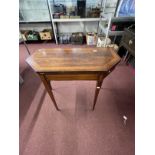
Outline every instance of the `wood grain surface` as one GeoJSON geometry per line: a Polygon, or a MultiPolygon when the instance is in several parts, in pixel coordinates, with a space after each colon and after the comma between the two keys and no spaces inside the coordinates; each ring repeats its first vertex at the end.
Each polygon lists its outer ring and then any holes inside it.
{"type": "Polygon", "coordinates": [[[72,72],[77,71],[81,72],[86,71],[90,72],[93,71],[107,71],[109,70],[120,61],[120,58],[114,50],[114,49],[109,47],[107,48],[58,48],[44,49],[40,49],[34,52],[26,61],[36,72],[72,72]]]}

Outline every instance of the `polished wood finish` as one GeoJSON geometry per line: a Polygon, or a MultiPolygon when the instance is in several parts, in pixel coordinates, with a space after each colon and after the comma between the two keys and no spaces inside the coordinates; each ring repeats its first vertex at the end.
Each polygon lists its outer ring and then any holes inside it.
{"type": "Polygon", "coordinates": [[[75,72],[76,71],[107,71],[114,65],[118,62],[119,58],[119,56],[115,53],[113,48],[56,48],[52,49],[41,49],[32,54],[27,60],[27,61],[33,69],[37,72],[54,72],[71,71],[75,72]]]}
{"type": "Polygon", "coordinates": [[[92,80],[98,80],[98,75],[96,74],[90,74],[92,73],[88,74],[81,74],[83,73],[79,74],[81,73],[73,74],[69,73],[71,74],[66,74],[52,75],[46,75],[46,77],[50,80],[65,80],[63,81],[68,80],[89,80],[87,79],[92,80]]]}
{"type": "Polygon", "coordinates": [[[57,110],[59,110],[53,95],[52,90],[50,83],[51,80],[95,80],[97,81],[95,95],[93,106],[93,110],[94,110],[99,92],[104,78],[109,74],[109,71],[113,70],[116,65],[120,60],[120,57],[116,54],[114,49],[112,48],[54,48],[52,49],[41,49],[37,51],[26,60],[28,63],[40,77],[57,110]]]}

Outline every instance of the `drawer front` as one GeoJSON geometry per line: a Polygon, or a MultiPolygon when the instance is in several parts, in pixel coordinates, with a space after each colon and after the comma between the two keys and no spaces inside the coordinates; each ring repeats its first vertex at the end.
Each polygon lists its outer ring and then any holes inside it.
{"type": "Polygon", "coordinates": [[[46,75],[46,78],[49,80],[65,80],[63,81],[68,80],[97,80],[98,79],[98,75],[96,74],[74,74],[76,75],[72,74],[61,74],[63,75],[59,74],[61,75],[57,74],[59,75],[46,75]]]}
{"type": "MultiPolygon", "coordinates": [[[[60,81],[59,80],[63,81],[64,79],[64,81],[69,80],[98,80],[99,78],[99,76],[100,74],[91,73],[87,74],[83,74],[80,73],[76,74],[45,74],[46,78],[49,80],[53,80],[58,81],[56,80],[60,81]]],[[[105,78],[107,74],[105,72],[104,76],[105,78]]]]}

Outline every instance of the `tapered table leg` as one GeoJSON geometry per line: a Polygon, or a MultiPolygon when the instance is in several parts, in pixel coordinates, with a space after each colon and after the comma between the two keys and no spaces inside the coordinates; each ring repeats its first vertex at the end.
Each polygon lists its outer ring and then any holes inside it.
{"type": "Polygon", "coordinates": [[[94,100],[93,105],[93,109],[94,111],[95,107],[98,95],[102,85],[103,79],[103,75],[100,75],[98,81],[97,79],[96,87],[94,100]]]}
{"type": "Polygon", "coordinates": [[[50,83],[51,82],[47,80],[47,82],[52,92],[52,87],[50,83]]]}
{"type": "Polygon", "coordinates": [[[59,111],[59,109],[56,103],[52,90],[52,88],[49,81],[48,81],[44,75],[45,74],[39,74],[40,77],[48,93],[51,98],[56,109],[57,110],[59,111]]]}

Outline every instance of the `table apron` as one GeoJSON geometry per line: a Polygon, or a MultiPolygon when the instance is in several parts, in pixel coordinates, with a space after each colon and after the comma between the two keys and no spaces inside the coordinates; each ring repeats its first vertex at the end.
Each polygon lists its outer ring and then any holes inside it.
{"type": "Polygon", "coordinates": [[[80,73],[74,74],[64,74],[66,73],[62,74],[49,74],[43,73],[47,80],[61,81],[65,80],[63,81],[68,80],[98,80],[100,76],[101,75],[103,75],[103,77],[106,77],[107,73],[103,73],[101,74],[102,73],[98,74],[100,73],[90,73],[84,74],[80,73]]]}

